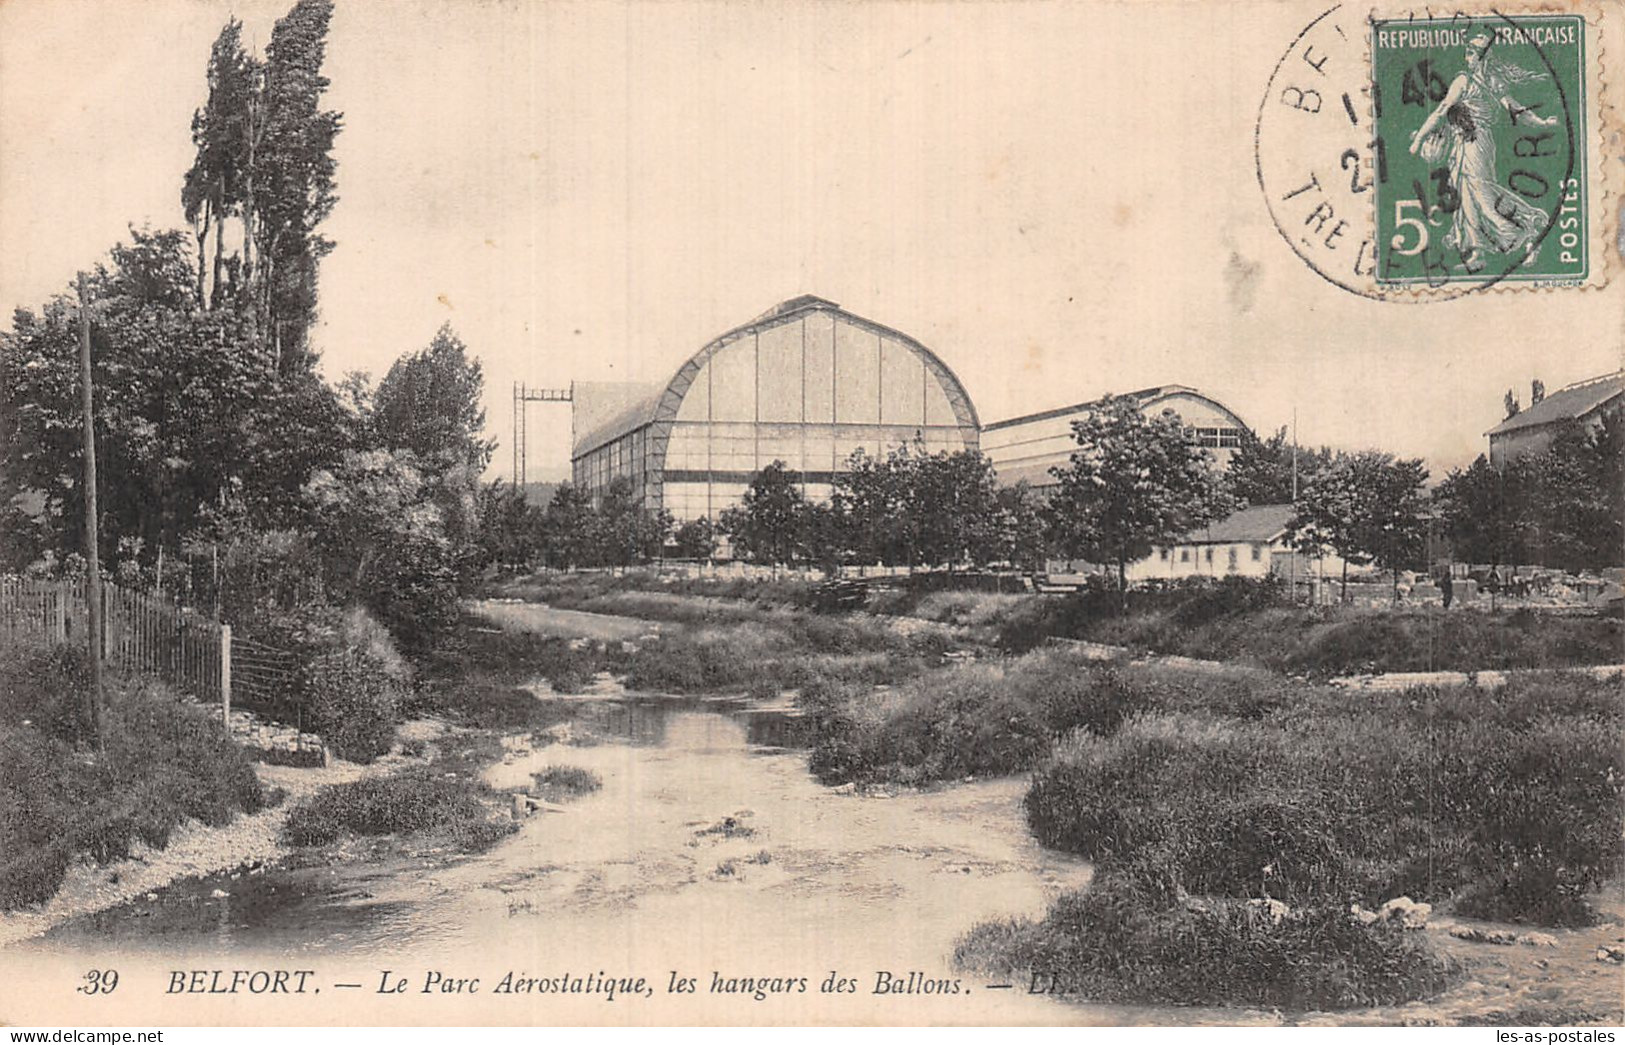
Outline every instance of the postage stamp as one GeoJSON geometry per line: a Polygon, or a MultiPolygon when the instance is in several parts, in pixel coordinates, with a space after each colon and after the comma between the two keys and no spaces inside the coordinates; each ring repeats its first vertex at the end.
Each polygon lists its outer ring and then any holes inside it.
{"type": "Polygon", "coordinates": [[[1255,143],[1258,178],[1272,221],[1290,248],[1321,278],[1363,297],[1407,303],[1435,301],[1483,291],[1597,287],[1608,282],[1608,238],[1613,232],[1607,171],[1600,160],[1609,130],[1604,124],[1600,11],[1580,0],[1536,10],[1477,4],[1462,10],[1394,11],[1339,5],[1324,11],[1289,44],[1276,66],[1260,104],[1255,143]]]}
{"type": "Polygon", "coordinates": [[[1446,19],[1372,20],[1371,35],[1377,176],[1373,185],[1377,227],[1377,278],[1380,283],[1440,285],[1499,278],[1505,281],[1579,285],[1590,275],[1589,200],[1586,190],[1586,38],[1584,17],[1574,14],[1457,16],[1446,19]]]}

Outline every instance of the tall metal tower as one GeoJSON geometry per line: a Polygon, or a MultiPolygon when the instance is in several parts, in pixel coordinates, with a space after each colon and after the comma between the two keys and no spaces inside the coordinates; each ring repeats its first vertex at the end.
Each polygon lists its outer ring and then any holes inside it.
{"type": "Polygon", "coordinates": [[[523,382],[516,382],[514,386],[513,437],[513,485],[517,490],[525,482],[527,473],[527,413],[526,404],[531,401],[544,402],[573,402],[573,386],[564,389],[550,388],[529,389],[523,382]]]}

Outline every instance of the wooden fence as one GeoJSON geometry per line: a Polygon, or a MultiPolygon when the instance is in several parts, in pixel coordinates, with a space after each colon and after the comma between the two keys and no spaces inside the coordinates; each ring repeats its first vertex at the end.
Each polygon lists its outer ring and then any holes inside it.
{"type": "MultiPolygon", "coordinates": [[[[179,604],[102,580],[104,616],[103,661],[128,671],[158,675],[203,702],[219,702],[229,715],[233,685],[231,628],[179,604]]],[[[0,577],[0,631],[7,639],[30,638],[57,643],[81,640],[88,632],[87,584],[82,580],[39,580],[8,576],[0,577]]]]}

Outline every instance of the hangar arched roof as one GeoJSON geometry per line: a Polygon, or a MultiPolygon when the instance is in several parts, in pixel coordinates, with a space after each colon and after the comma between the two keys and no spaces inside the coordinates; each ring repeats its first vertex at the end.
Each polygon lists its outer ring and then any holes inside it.
{"type": "Polygon", "coordinates": [[[649,426],[654,454],[663,459],[663,446],[687,394],[708,362],[717,354],[747,338],[820,312],[901,346],[917,358],[940,387],[959,427],[979,431],[979,420],[972,401],[956,375],[937,355],[911,336],[842,309],[835,303],[808,294],[782,302],[766,313],[711,340],[686,361],[665,384],[630,388],[634,395],[577,434],[573,455],[578,457],[638,429],[649,426]]]}

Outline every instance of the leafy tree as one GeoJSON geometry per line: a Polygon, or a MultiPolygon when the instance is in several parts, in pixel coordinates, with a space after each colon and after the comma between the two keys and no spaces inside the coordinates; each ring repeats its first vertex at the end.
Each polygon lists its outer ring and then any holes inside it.
{"type": "Polygon", "coordinates": [[[797,558],[807,504],[802,494],[799,473],[788,471],[782,461],[775,461],[753,476],[739,506],[725,510],[719,520],[720,528],[730,535],[737,551],[757,562],[779,565],[793,562],[797,558]]]}
{"type": "Polygon", "coordinates": [[[1289,504],[1293,500],[1295,468],[1299,489],[1331,460],[1332,452],[1327,448],[1297,448],[1294,463],[1294,448],[1284,426],[1264,440],[1249,430],[1243,430],[1239,445],[1232,453],[1225,475],[1232,496],[1242,505],[1289,504]]]}
{"type": "Polygon", "coordinates": [[[674,539],[677,554],[680,558],[702,560],[709,559],[714,555],[717,542],[715,528],[709,519],[704,516],[685,522],[676,529],[674,539]]]}
{"type": "Polygon", "coordinates": [[[1398,569],[1416,562],[1425,538],[1422,492],[1428,473],[1420,460],[1398,460],[1391,454],[1375,451],[1339,455],[1303,488],[1289,532],[1296,546],[1307,554],[1318,555],[1329,546],[1343,559],[1342,594],[1347,597],[1347,564],[1376,563],[1379,567],[1393,570],[1396,598],[1398,569]]]}
{"type": "Polygon", "coordinates": [[[1068,467],[1050,470],[1060,483],[1049,504],[1053,530],[1063,550],[1100,562],[1116,563],[1121,596],[1127,602],[1126,564],[1227,513],[1233,505],[1207,452],[1186,437],[1181,421],[1174,415],[1146,417],[1133,399],[1112,396],[1086,417],[1072,423],[1077,448],[1068,467]]]}
{"type": "Polygon", "coordinates": [[[1591,569],[1620,564],[1625,557],[1625,421],[1618,412],[1608,412],[1596,426],[1573,421],[1561,426],[1545,449],[1514,455],[1496,468],[1481,456],[1469,469],[1453,471],[1435,492],[1440,513],[1457,558],[1498,566],[1531,563],[1570,570],[1591,569]]]}
{"type": "Polygon", "coordinates": [[[846,542],[849,529],[846,520],[835,503],[809,502],[802,513],[798,541],[808,560],[832,576],[838,571],[846,552],[846,542]]]}
{"type": "Polygon", "coordinates": [[[308,332],[316,316],[318,262],[334,245],[315,230],[336,204],[332,147],[341,126],[341,114],[321,108],[321,97],[330,83],[322,73],[327,33],[333,8],[331,0],[300,0],[275,24],[266,51],[261,91],[250,107],[250,136],[258,136],[249,161],[251,210],[245,214],[258,254],[260,270],[255,273],[263,330],[285,367],[308,360],[308,332]]]}
{"type": "Polygon", "coordinates": [[[860,448],[849,457],[845,469],[833,482],[832,506],[836,516],[842,522],[843,540],[858,562],[894,564],[905,560],[902,533],[904,504],[895,453],[885,458],[873,457],[860,448]]]}
{"type": "Polygon", "coordinates": [[[1434,500],[1455,556],[1467,562],[1488,563],[1493,567],[1528,560],[1536,521],[1531,511],[1528,458],[1517,458],[1504,468],[1494,468],[1482,454],[1469,468],[1452,471],[1435,491],[1434,500]]]}
{"type": "Polygon", "coordinates": [[[195,158],[182,186],[182,205],[200,245],[194,297],[204,305],[204,245],[211,226],[215,236],[212,269],[215,283],[208,307],[217,307],[233,296],[248,316],[251,336],[269,347],[279,366],[290,372],[310,368],[308,334],[317,312],[317,265],[334,245],[316,230],[336,203],[332,145],[341,128],[341,114],[320,107],[329,81],[322,73],[332,0],[300,0],[275,24],[263,59],[248,54],[241,43],[241,23],[228,20],[212,47],[207,69],[208,98],[192,122],[195,158]],[[227,260],[222,224],[235,215],[243,225],[242,254],[227,260]],[[227,275],[242,280],[242,287],[232,287],[227,275]]]}
{"type": "MultiPolygon", "coordinates": [[[[104,557],[113,562],[120,538],[150,559],[171,555],[225,503],[237,504],[251,524],[271,528],[295,524],[304,514],[298,493],[314,469],[333,464],[352,438],[349,419],[329,387],[311,372],[279,373],[268,354],[255,350],[243,317],[230,312],[203,313],[193,308],[193,271],[185,232],[131,230],[132,242],[114,247],[110,265],[101,265],[86,279],[90,300],[104,557]]],[[[0,500],[10,504],[19,495],[39,506],[14,555],[79,546],[82,540],[81,442],[77,300],[62,294],[38,312],[18,309],[9,332],[0,335],[0,415],[9,419],[0,436],[0,500]]]]}
{"type": "Polygon", "coordinates": [[[899,494],[919,561],[952,566],[972,559],[983,563],[999,517],[998,489],[992,464],[979,452],[967,450],[950,453],[899,455],[893,472],[900,484],[899,494]]]}
{"type": "Polygon", "coordinates": [[[373,441],[382,448],[411,450],[426,466],[446,468],[462,465],[480,473],[488,465],[495,443],[482,437],[486,414],[482,406],[483,374],[480,362],[469,358],[466,346],[448,324],[443,325],[425,349],[403,355],[393,364],[371,397],[370,421],[373,441]]]}
{"type": "Polygon", "coordinates": [[[643,506],[629,479],[621,477],[611,481],[602,495],[589,528],[592,559],[597,565],[624,566],[659,557],[671,527],[671,515],[664,510],[652,511],[643,506]]]}
{"type": "Polygon", "coordinates": [[[192,223],[197,241],[196,299],[199,307],[218,308],[225,297],[222,281],[225,258],[224,228],[227,219],[241,213],[250,153],[250,103],[259,87],[260,64],[246,53],[241,40],[242,23],[232,17],[223,28],[212,47],[207,69],[208,97],[205,106],[194,114],[191,132],[197,155],[183,182],[182,203],[187,220],[192,223]],[[212,227],[214,235],[212,266],[208,264],[207,240],[212,227]],[[206,275],[212,271],[212,292],[205,296],[206,275]]]}
{"type": "Polygon", "coordinates": [[[982,547],[976,557],[978,563],[1006,562],[1020,569],[1037,570],[1042,566],[1048,547],[1048,535],[1045,518],[1045,506],[1042,497],[1024,480],[1012,486],[997,490],[995,514],[991,525],[985,529],[982,547]]]}
{"type": "Polygon", "coordinates": [[[545,560],[552,568],[569,569],[589,564],[592,558],[591,542],[594,513],[590,497],[574,484],[566,482],[558,487],[544,513],[541,545],[545,560]]]}
{"type": "Polygon", "coordinates": [[[408,648],[423,651],[438,634],[455,623],[458,595],[455,549],[446,535],[442,510],[433,500],[433,490],[410,451],[348,451],[336,468],[316,470],[304,490],[320,540],[324,578],[329,595],[340,604],[360,603],[371,609],[408,648]]]}
{"type": "Polygon", "coordinates": [[[1576,421],[1564,425],[1544,452],[1518,457],[1507,466],[1510,474],[1522,473],[1521,489],[1527,499],[1526,512],[1532,532],[1529,539],[1534,557],[1546,566],[1574,570],[1619,565],[1625,555],[1625,419],[1618,412],[1605,414],[1600,425],[1588,426],[1576,421]]]}
{"type": "Polygon", "coordinates": [[[542,527],[542,513],[528,502],[524,491],[500,479],[480,486],[477,498],[477,525],[473,565],[480,569],[495,567],[503,569],[525,566],[534,557],[542,527]]]}

